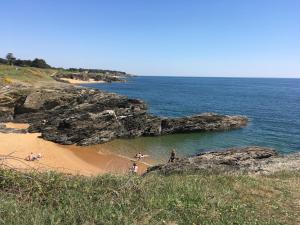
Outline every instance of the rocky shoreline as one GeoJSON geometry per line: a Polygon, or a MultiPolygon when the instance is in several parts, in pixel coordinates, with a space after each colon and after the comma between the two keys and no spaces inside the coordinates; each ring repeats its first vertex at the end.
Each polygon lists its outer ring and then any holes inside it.
{"type": "Polygon", "coordinates": [[[113,82],[125,82],[127,77],[130,75],[124,74],[117,74],[119,73],[113,74],[109,74],[89,73],[78,73],[72,72],[74,73],[58,73],[53,76],[54,79],[60,82],[68,83],[69,82],[63,79],[69,79],[76,80],[84,82],[93,81],[101,81],[110,83],[113,82]]]}
{"type": "Polygon", "coordinates": [[[48,86],[44,85],[39,87],[27,86],[1,86],[0,109],[0,122],[7,122],[11,121],[31,124],[28,132],[40,132],[42,138],[61,144],[67,144],[88,145],[102,143],[109,141],[115,138],[126,138],[144,136],[154,136],[177,133],[190,132],[219,131],[241,128],[247,124],[248,120],[245,116],[237,116],[219,115],[211,113],[206,113],[189,117],[177,118],[163,118],[149,114],[147,105],[143,101],[112,93],[108,93],[103,91],[74,86],[60,83],[59,85],[48,86]]]}
{"type": "MultiPolygon", "coordinates": [[[[0,122],[17,122],[30,124],[29,129],[18,129],[8,128],[0,124],[0,133],[13,133],[40,132],[42,138],[51,141],[62,144],[90,145],[107,142],[115,138],[128,138],[142,136],[154,136],[177,133],[219,131],[237,129],[247,125],[248,119],[243,116],[232,116],[207,113],[188,117],[176,118],[163,118],[149,114],[147,106],[143,101],[116,94],[57,82],[52,84],[32,85],[24,84],[0,85],[0,122]]],[[[300,170],[300,153],[280,157],[273,148],[255,147],[250,147],[226,149],[219,151],[202,153],[196,156],[180,159],[175,162],[150,167],[145,174],[162,174],[166,175],[174,173],[195,173],[212,170],[228,173],[267,173],[285,170],[300,170]]]]}
{"type": "Polygon", "coordinates": [[[241,174],[245,173],[256,174],[267,174],[279,171],[300,171],[300,153],[297,153],[285,155],[280,155],[273,149],[264,147],[252,146],[245,147],[224,149],[216,152],[209,152],[201,153],[196,156],[176,160],[175,162],[157,165],[149,168],[145,174],[145,175],[154,174],[159,174],[168,175],[176,173],[198,173],[210,171],[234,174],[241,174]]]}

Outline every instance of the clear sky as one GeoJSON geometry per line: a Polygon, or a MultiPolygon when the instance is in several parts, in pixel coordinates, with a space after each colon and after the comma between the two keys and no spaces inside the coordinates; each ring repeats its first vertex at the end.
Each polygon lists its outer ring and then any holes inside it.
{"type": "Polygon", "coordinates": [[[4,58],[7,52],[13,52],[18,58],[31,58],[38,57],[43,58],[52,66],[113,69],[120,70],[140,75],[175,75],[198,76],[225,76],[300,77],[300,0],[43,0],[3,0],[0,5],[1,9],[0,18],[0,56],[4,58]]]}

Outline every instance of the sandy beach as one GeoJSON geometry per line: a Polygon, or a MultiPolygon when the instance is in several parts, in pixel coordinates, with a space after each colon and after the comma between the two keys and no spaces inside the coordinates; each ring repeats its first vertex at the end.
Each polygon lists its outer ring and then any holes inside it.
{"type": "MultiPolygon", "coordinates": [[[[53,170],[66,173],[85,175],[96,175],[106,173],[128,173],[130,167],[133,159],[114,154],[110,154],[107,149],[99,150],[99,144],[97,147],[97,151],[91,146],[85,147],[70,145],[61,145],[39,138],[40,134],[38,133],[25,133],[27,134],[12,133],[8,134],[0,133],[0,157],[2,157],[9,154],[16,159],[5,159],[4,161],[7,165],[21,170],[32,169],[37,169],[43,171],[53,170]],[[23,160],[32,152],[36,154],[41,152],[42,156],[41,160],[31,161],[23,160]]],[[[23,124],[7,123],[6,126],[10,128],[20,129],[27,128],[28,124],[23,124]]],[[[141,174],[147,169],[147,163],[138,162],[138,173],[141,174]]]]}
{"type": "Polygon", "coordinates": [[[68,82],[72,84],[81,84],[96,83],[104,83],[106,82],[102,80],[96,81],[92,79],[91,79],[87,81],[80,80],[76,79],[64,78],[60,78],[60,79],[68,82]]]}

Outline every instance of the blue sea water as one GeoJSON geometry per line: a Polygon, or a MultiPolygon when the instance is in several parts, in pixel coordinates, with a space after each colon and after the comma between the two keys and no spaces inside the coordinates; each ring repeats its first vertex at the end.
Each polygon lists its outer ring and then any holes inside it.
{"type": "MultiPolygon", "coordinates": [[[[149,111],[156,115],[170,117],[186,116],[206,112],[214,112],[222,114],[239,115],[244,115],[250,118],[250,123],[244,128],[236,130],[224,132],[200,133],[168,135],[163,137],[139,138],[121,141],[126,142],[127,149],[120,149],[120,151],[130,151],[135,152],[141,150],[156,155],[159,159],[161,151],[166,153],[173,147],[179,150],[181,155],[189,155],[202,151],[221,148],[254,145],[271,147],[276,149],[282,153],[288,153],[300,151],[300,79],[242,78],[210,78],[166,77],[139,76],[131,78],[125,83],[87,84],[83,86],[114,92],[134,98],[138,98],[146,101],[149,105],[149,111]]],[[[120,148],[121,144],[119,143],[115,145],[120,148]]]]}

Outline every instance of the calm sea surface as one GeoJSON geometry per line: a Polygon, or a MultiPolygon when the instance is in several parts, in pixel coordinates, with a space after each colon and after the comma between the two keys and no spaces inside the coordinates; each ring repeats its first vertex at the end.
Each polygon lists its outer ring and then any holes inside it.
{"type": "Polygon", "coordinates": [[[156,115],[171,117],[186,116],[206,112],[214,112],[224,114],[241,115],[245,115],[250,118],[250,122],[248,126],[242,129],[225,132],[197,133],[187,134],[178,134],[159,137],[146,137],[127,140],[116,140],[111,143],[115,152],[134,154],[138,151],[142,151],[146,154],[149,154],[157,160],[165,160],[168,155],[171,148],[176,148],[180,155],[191,155],[201,151],[230,147],[253,145],[273,147],[282,153],[288,153],[300,151],[300,79],[227,78],[197,78],[175,77],[141,77],[132,77],[125,83],[99,84],[88,84],[83,86],[90,87],[117,93],[134,98],[142,99],[148,103],[150,112],[156,115]]]}

